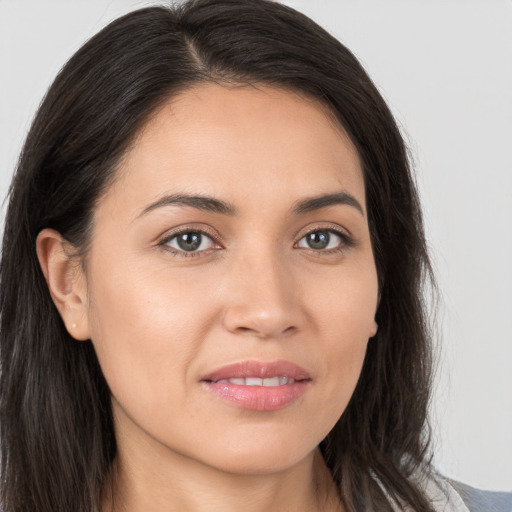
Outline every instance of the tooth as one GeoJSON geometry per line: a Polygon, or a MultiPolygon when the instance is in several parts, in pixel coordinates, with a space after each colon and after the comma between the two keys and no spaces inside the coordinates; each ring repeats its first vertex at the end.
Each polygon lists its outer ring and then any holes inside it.
{"type": "Polygon", "coordinates": [[[263,379],[259,378],[249,377],[245,379],[245,385],[250,386],[262,386],[263,384],[263,379]]]}
{"type": "Polygon", "coordinates": [[[273,377],[271,378],[264,378],[263,381],[263,386],[279,386],[280,384],[279,379],[280,381],[279,377],[273,377]]]}
{"type": "Polygon", "coordinates": [[[295,383],[294,379],[284,376],[274,376],[276,377],[264,378],[264,379],[255,377],[239,378],[222,379],[215,382],[222,384],[226,384],[229,383],[237,385],[257,386],[261,386],[272,387],[281,386],[295,383]]]}

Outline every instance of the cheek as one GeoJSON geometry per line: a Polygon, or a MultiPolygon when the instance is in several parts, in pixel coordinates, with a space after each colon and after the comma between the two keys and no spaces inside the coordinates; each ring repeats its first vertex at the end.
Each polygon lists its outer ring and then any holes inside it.
{"type": "Polygon", "coordinates": [[[324,282],[323,286],[309,287],[318,290],[310,294],[308,302],[311,308],[311,317],[316,319],[315,325],[318,330],[318,338],[322,343],[321,361],[317,364],[323,369],[326,396],[325,405],[331,412],[331,420],[335,423],[348,404],[359,378],[366,353],[369,338],[375,334],[375,314],[378,295],[377,279],[373,261],[367,265],[355,267],[352,272],[345,272],[343,276],[324,282]]]}
{"type": "Polygon", "coordinates": [[[307,296],[305,300],[311,309],[311,317],[315,319],[318,329],[328,331],[327,339],[338,339],[338,347],[365,344],[367,340],[375,334],[375,315],[378,298],[378,285],[376,272],[373,260],[368,258],[368,261],[356,261],[351,265],[337,269],[331,275],[327,274],[322,276],[311,275],[310,282],[306,284],[307,296]]]}
{"type": "Polygon", "coordinates": [[[155,267],[150,270],[120,264],[104,273],[101,264],[95,267],[95,279],[90,289],[89,319],[93,343],[104,374],[114,395],[119,402],[131,402],[136,395],[149,407],[157,407],[163,400],[178,399],[180,387],[184,385],[187,378],[187,369],[200,350],[202,334],[212,321],[212,306],[204,292],[186,282],[175,279],[166,279],[164,269],[155,267]],[[177,390],[173,395],[168,394],[170,389],[177,390]]]}

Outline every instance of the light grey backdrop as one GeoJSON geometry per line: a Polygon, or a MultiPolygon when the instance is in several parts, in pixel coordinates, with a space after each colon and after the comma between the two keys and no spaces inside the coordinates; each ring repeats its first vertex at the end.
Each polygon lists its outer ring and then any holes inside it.
{"type": "MultiPolygon", "coordinates": [[[[512,490],[512,1],[504,0],[290,0],[286,3],[305,12],[347,44],[361,60],[393,109],[411,146],[426,214],[427,230],[444,303],[441,316],[442,358],[433,410],[436,433],[436,461],[442,472],[478,487],[512,490]]],[[[20,146],[39,101],[60,67],[83,42],[113,18],[132,9],[154,3],[142,0],[0,0],[0,195],[4,198],[20,146]]]]}

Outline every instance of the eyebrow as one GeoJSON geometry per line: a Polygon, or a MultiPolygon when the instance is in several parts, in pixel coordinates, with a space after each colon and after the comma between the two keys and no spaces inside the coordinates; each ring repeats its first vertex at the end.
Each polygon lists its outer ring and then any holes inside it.
{"type": "Polygon", "coordinates": [[[353,207],[357,210],[364,216],[364,211],[361,205],[354,196],[344,191],[341,192],[322,195],[302,200],[296,203],[292,211],[297,214],[302,214],[328,207],[334,205],[347,205],[353,207]]]}
{"type": "MultiPolygon", "coordinates": [[[[235,206],[228,202],[219,199],[204,195],[171,194],[164,196],[147,206],[137,217],[141,217],[150,212],[156,209],[167,206],[189,206],[201,210],[225,215],[234,216],[237,212],[235,206]]],[[[325,194],[305,199],[294,204],[292,211],[295,214],[302,214],[335,205],[345,205],[352,206],[364,216],[364,211],[360,203],[349,193],[344,191],[336,193],[325,194]]]]}
{"type": "Polygon", "coordinates": [[[138,217],[140,217],[158,208],[166,206],[189,206],[200,210],[227,215],[236,215],[236,209],[232,204],[212,197],[201,195],[172,194],[164,196],[145,208],[138,217]]]}

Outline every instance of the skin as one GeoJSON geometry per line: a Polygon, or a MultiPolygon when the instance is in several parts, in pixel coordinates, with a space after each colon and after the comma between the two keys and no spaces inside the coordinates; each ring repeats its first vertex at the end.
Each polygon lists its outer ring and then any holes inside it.
{"type": "Polygon", "coordinates": [[[117,178],[98,203],[86,267],[76,265],[58,233],[46,229],[38,236],[38,254],[54,300],[70,333],[79,341],[91,338],[112,394],[118,450],[110,490],[105,496],[105,510],[140,511],[289,511],[343,510],[317,447],[342,414],[357,384],[369,339],[376,333],[375,314],[378,298],[377,278],[367,220],[363,176],[356,148],[321,104],[291,92],[263,86],[230,88],[211,84],[192,88],[169,101],[152,117],[120,164],[117,178]],[[305,394],[284,408],[272,412],[245,410],[214,395],[201,384],[201,377],[221,366],[247,360],[292,362],[309,371],[311,379],[305,394]],[[207,195],[230,204],[237,212],[229,214],[175,204],[147,207],[172,194],[207,195]],[[344,192],[360,204],[337,204],[296,212],[297,203],[314,197],[344,192]],[[179,229],[207,232],[208,236],[193,255],[180,250],[173,235],[179,229]],[[338,229],[342,236],[331,233],[330,249],[310,248],[305,237],[306,233],[338,229]]]}

